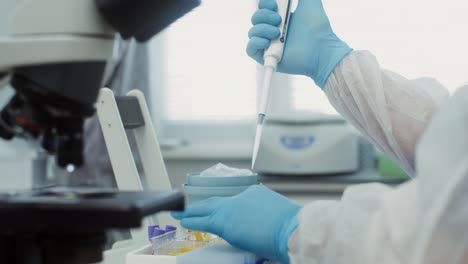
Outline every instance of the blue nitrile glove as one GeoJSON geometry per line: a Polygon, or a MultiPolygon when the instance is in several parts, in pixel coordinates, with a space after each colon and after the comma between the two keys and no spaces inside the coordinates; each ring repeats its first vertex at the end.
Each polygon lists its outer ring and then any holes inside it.
{"type": "Polygon", "coordinates": [[[250,187],[242,193],[236,196],[224,198],[212,198],[187,206],[184,212],[172,212],[173,217],[181,221],[181,225],[187,229],[207,232],[218,235],[235,247],[249,251],[263,257],[280,261],[285,264],[289,263],[288,248],[288,242],[290,237],[298,225],[297,217],[300,207],[279,194],[261,185],[250,187]]]}
{"type": "MultiPolygon", "coordinates": [[[[282,60],[278,66],[278,71],[283,73],[303,75],[311,77],[319,87],[323,88],[329,76],[342,59],[353,50],[350,47],[336,36],[332,29],[329,21],[322,4],[321,0],[299,0],[298,6],[296,10],[291,16],[285,48],[282,60]]],[[[249,36],[250,40],[247,47],[247,54],[259,63],[263,65],[263,58],[264,50],[269,47],[270,41],[279,37],[280,33],[278,26],[281,22],[281,18],[277,12],[277,7],[276,0],[259,0],[259,10],[252,16],[252,24],[254,25],[249,32],[249,36]]]]}

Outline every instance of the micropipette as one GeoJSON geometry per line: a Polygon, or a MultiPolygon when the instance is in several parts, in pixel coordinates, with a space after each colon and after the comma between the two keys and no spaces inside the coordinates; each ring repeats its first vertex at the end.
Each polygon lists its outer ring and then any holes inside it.
{"type": "Polygon", "coordinates": [[[282,18],[282,22],[279,26],[280,32],[280,37],[277,39],[272,41],[269,48],[264,52],[264,77],[260,94],[260,101],[257,125],[256,134],[254,144],[252,163],[252,168],[253,170],[256,161],[261,141],[262,132],[267,110],[270,91],[271,78],[276,70],[278,64],[282,58],[288,30],[292,0],[277,0],[278,12],[282,18]]]}

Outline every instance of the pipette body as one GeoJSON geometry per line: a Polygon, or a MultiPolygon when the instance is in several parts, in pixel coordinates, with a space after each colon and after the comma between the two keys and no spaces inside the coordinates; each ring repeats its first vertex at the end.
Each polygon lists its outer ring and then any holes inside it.
{"type": "Polygon", "coordinates": [[[254,169],[255,164],[260,146],[263,127],[265,122],[270,94],[271,81],[274,72],[276,72],[277,66],[282,58],[287,35],[291,11],[292,0],[277,0],[278,12],[282,18],[282,21],[279,26],[280,32],[280,37],[277,39],[271,42],[270,47],[264,52],[264,65],[265,69],[261,92],[260,93],[260,100],[257,124],[252,161],[252,169],[254,169]]]}

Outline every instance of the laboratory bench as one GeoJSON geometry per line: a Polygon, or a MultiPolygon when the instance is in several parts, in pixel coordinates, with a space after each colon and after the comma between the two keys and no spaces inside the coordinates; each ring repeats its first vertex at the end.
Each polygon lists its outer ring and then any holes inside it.
{"type": "MultiPolygon", "coordinates": [[[[377,153],[372,144],[361,138],[359,150],[359,165],[358,170],[350,173],[332,173],[325,175],[316,174],[296,176],[290,173],[263,174],[259,173],[259,182],[272,189],[292,199],[301,204],[304,204],[316,200],[339,200],[343,192],[348,186],[356,184],[363,184],[373,182],[383,183],[391,186],[395,186],[404,182],[407,178],[396,175],[390,176],[381,176],[379,169],[379,158],[382,154],[377,153]]],[[[238,168],[248,168],[251,164],[251,159],[235,159],[231,160],[227,159],[207,160],[177,160],[169,159],[165,161],[167,165],[169,174],[171,177],[172,186],[183,186],[187,180],[187,174],[194,172],[199,172],[217,163],[221,163],[238,168]]]]}
{"type": "MultiPolygon", "coordinates": [[[[395,186],[402,183],[407,179],[393,176],[381,176],[377,160],[375,153],[371,145],[364,145],[360,148],[359,161],[359,166],[357,170],[351,173],[332,174],[322,175],[303,175],[299,176],[290,174],[259,174],[258,178],[258,182],[286,196],[296,202],[302,205],[317,200],[339,200],[345,189],[352,185],[370,183],[382,183],[391,186],[395,186]]],[[[208,251],[215,248],[206,247],[177,256],[159,256],[151,255],[152,251],[151,245],[147,245],[134,250],[127,256],[125,264],[148,264],[157,263],[164,264],[201,263],[194,260],[207,258],[207,255],[210,260],[228,258],[233,260],[237,253],[242,257],[243,252],[235,252],[232,248],[227,249],[208,251]],[[225,253],[229,255],[221,255],[225,253]]],[[[181,185],[190,181],[186,176],[187,171],[200,171],[198,168],[191,168],[188,170],[186,166],[181,166],[179,175],[184,175],[178,179],[181,185]]],[[[197,161],[193,163],[203,168],[208,165],[197,161]]],[[[229,263],[225,261],[213,261],[212,263],[229,263]]],[[[238,261],[232,263],[242,263],[238,261]]],[[[239,167],[243,167],[241,163],[239,167]]]]}
{"type": "MultiPolygon", "coordinates": [[[[262,184],[286,196],[300,204],[304,204],[316,200],[331,199],[336,200],[340,198],[344,190],[350,185],[374,182],[395,186],[405,181],[405,179],[400,178],[382,177],[375,168],[361,168],[359,171],[349,174],[313,176],[273,175],[259,175],[258,181],[262,184]]],[[[126,264],[147,264],[158,263],[162,264],[201,263],[193,260],[205,258],[216,259],[220,261],[213,261],[208,263],[243,263],[238,261],[232,261],[248,253],[237,250],[231,247],[219,249],[215,247],[208,247],[184,254],[177,257],[169,256],[151,256],[152,248],[148,245],[132,252],[128,255],[126,264]],[[232,262],[221,262],[225,258],[229,258],[232,262]]]]}
{"type": "Polygon", "coordinates": [[[268,187],[284,195],[300,204],[305,204],[317,200],[339,200],[345,189],[351,185],[375,182],[385,184],[391,186],[395,186],[402,183],[407,179],[399,178],[385,177],[381,176],[375,168],[367,168],[351,174],[325,175],[327,176],[319,175],[299,176],[289,175],[259,175],[259,182],[268,187]]]}
{"type": "Polygon", "coordinates": [[[377,152],[372,144],[361,138],[359,150],[359,167],[357,171],[347,173],[320,175],[321,174],[311,175],[275,174],[259,174],[259,182],[272,189],[303,205],[316,200],[339,200],[347,187],[358,184],[375,183],[380,183],[392,186],[398,185],[408,180],[407,176],[394,172],[400,170],[395,164],[382,154],[377,152]],[[391,166],[395,167],[388,170],[389,174],[394,176],[382,176],[382,171],[378,168],[383,165],[387,167],[391,166]]]}

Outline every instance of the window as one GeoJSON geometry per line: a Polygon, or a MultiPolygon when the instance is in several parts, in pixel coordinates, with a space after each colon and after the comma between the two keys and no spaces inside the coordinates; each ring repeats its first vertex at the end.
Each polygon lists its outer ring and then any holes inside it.
{"type": "MultiPolygon", "coordinates": [[[[175,23],[153,42],[153,66],[155,74],[154,83],[158,92],[154,94],[158,106],[156,110],[159,117],[160,134],[166,139],[170,139],[173,144],[187,143],[187,147],[203,146],[204,153],[209,146],[219,147],[222,142],[224,148],[238,149],[244,145],[242,152],[249,156],[254,133],[254,120],[256,116],[256,63],[247,56],[245,50],[248,39],[247,33],[251,26],[250,18],[256,7],[256,2],[249,0],[232,1],[228,0],[203,0],[201,6],[175,23]]],[[[185,148],[186,153],[190,151],[185,148]]]]}

